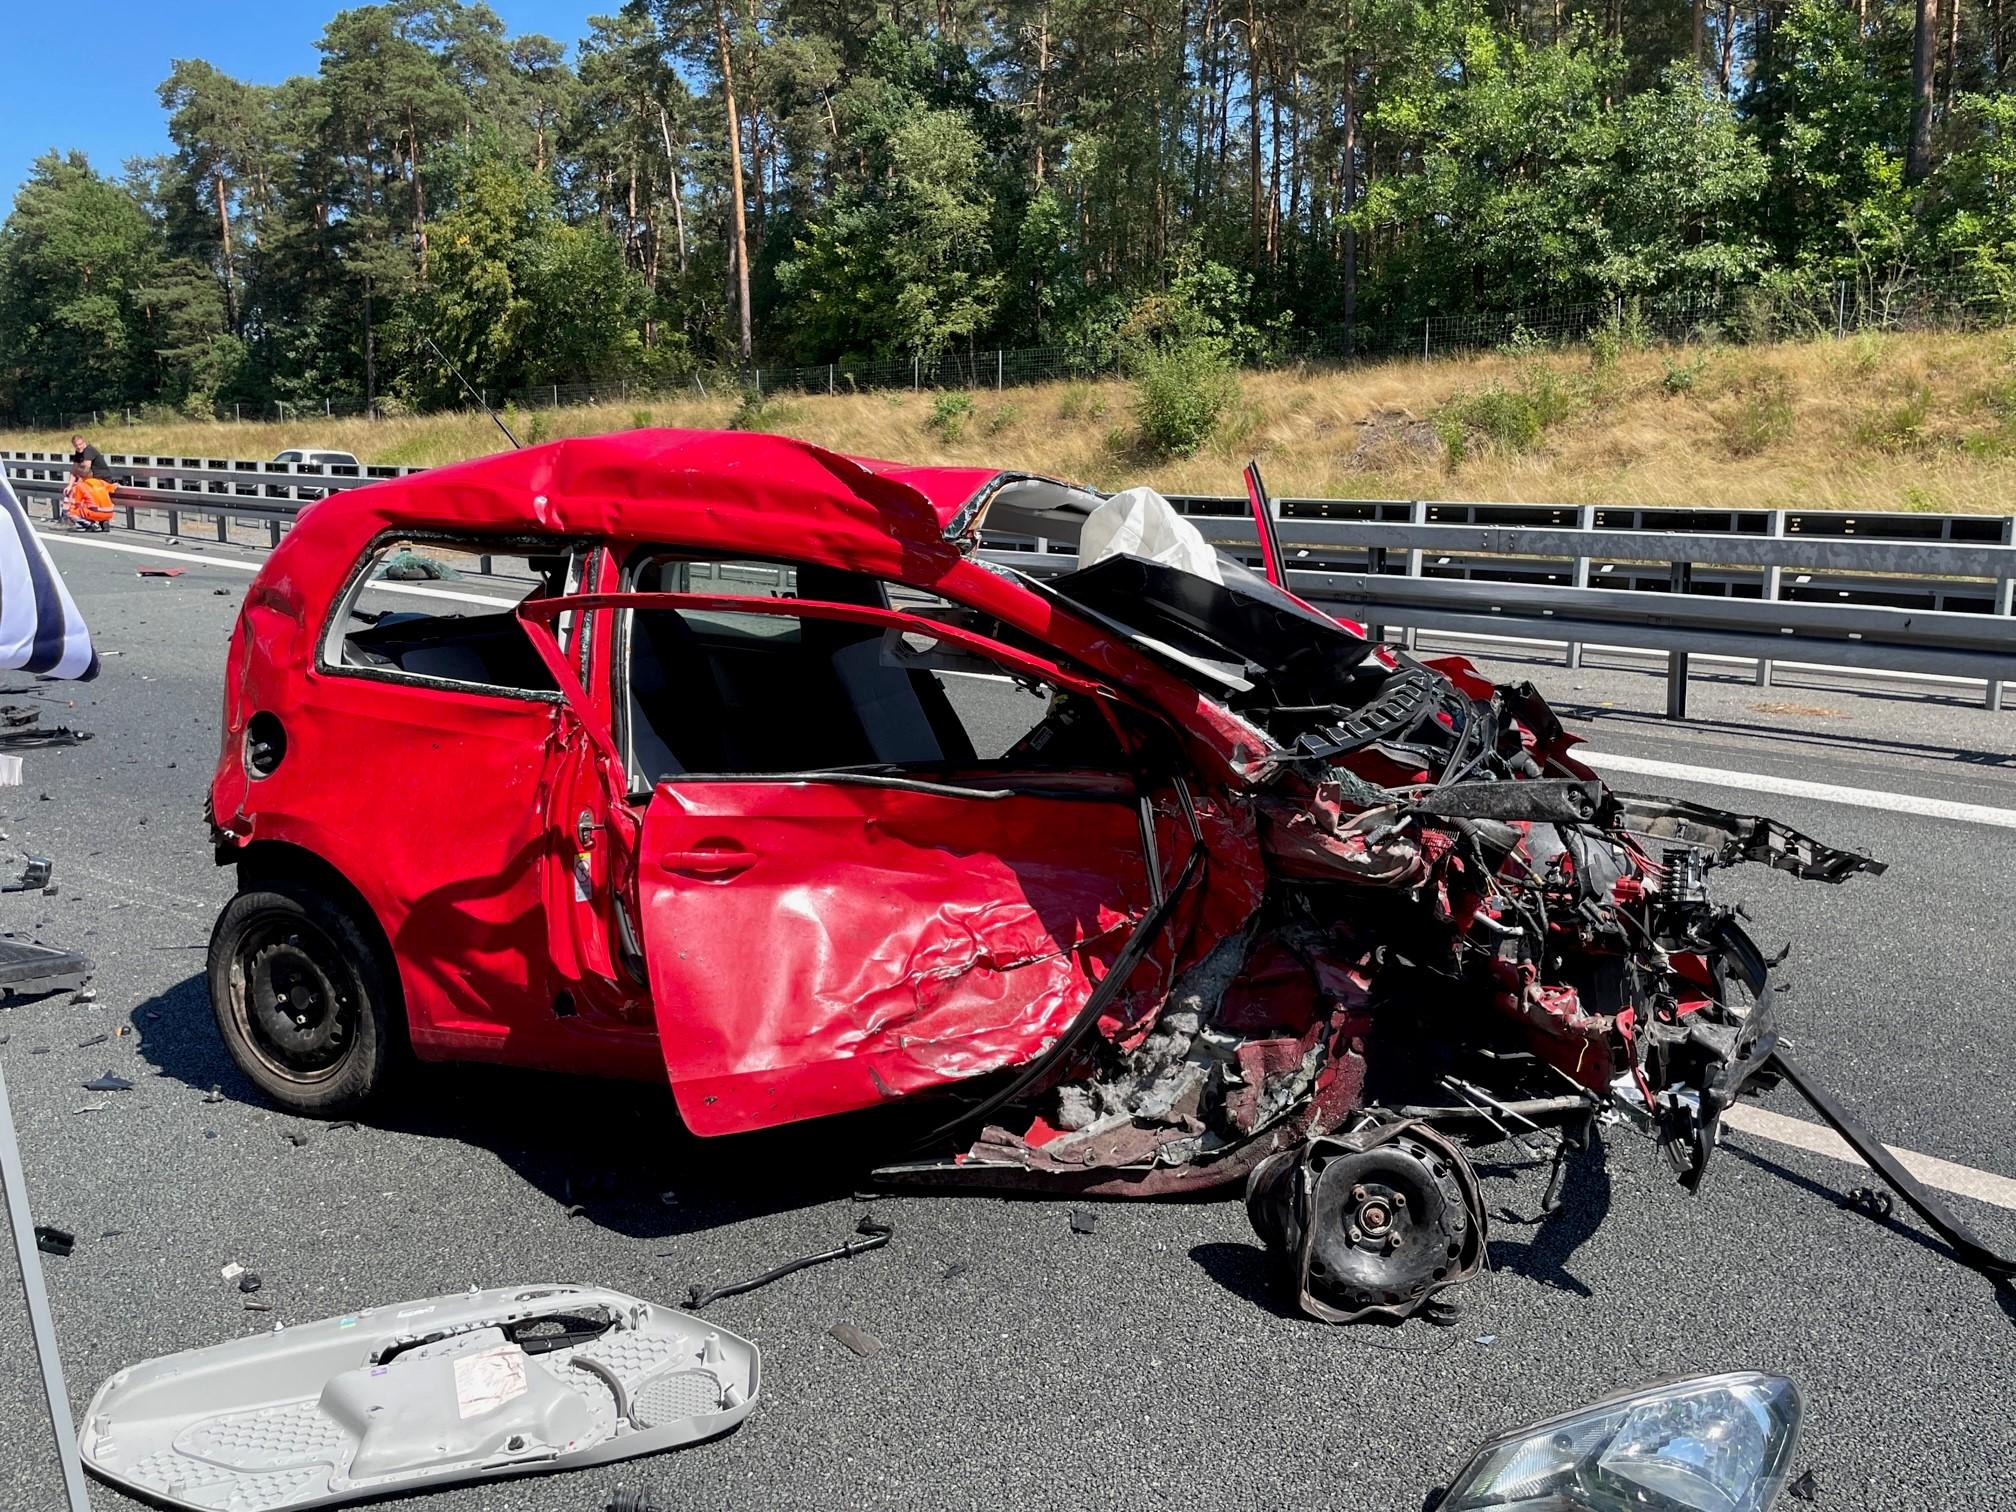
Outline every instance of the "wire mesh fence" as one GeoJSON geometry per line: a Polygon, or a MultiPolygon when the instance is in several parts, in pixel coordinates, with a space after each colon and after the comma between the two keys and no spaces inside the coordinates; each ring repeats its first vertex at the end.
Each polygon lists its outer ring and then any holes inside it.
{"type": "MultiPolygon", "coordinates": [[[[1564,346],[1610,331],[1627,343],[1671,343],[1700,339],[1741,342],[1834,336],[1869,330],[1967,329],[2010,323],[2012,312],[1922,288],[1904,291],[1842,283],[1796,294],[1756,288],[1612,299],[1491,311],[1390,317],[1295,332],[1256,343],[1242,355],[1242,366],[1256,370],[1347,364],[1410,357],[1428,360],[1524,346],[1564,346]]],[[[836,395],[868,392],[995,389],[1109,376],[1122,369],[1123,354],[1112,344],[979,349],[893,357],[844,356],[823,363],[696,366],[669,379],[554,382],[506,392],[484,391],[483,401],[500,409],[528,411],[585,406],[618,406],[726,393],[836,395]]],[[[404,399],[350,395],[315,399],[224,402],[214,409],[217,421],[300,421],[357,417],[396,418],[416,412],[404,399]]],[[[18,427],[95,429],[191,417],[157,408],[110,407],[13,418],[18,427]]]]}

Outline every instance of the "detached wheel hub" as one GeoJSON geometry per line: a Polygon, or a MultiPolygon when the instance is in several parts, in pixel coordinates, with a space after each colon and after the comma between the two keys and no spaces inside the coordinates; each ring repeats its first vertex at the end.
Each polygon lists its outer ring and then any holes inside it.
{"type": "Polygon", "coordinates": [[[1247,1206],[1256,1231],[1283,1262],[1304,1313],[1327,1321],[1348,1322],[1368,1317],[1405,1318],[1440,1290],[1475,1275],[1482,1265],[1487,1225],[1479,1186],[1467,1159],[1455,1145],[1423,1123],[1407,1122],[1372,1127],[1347,1136],[1323,1136],[1263,1160],[1248,1179],[1247,1206]]]}

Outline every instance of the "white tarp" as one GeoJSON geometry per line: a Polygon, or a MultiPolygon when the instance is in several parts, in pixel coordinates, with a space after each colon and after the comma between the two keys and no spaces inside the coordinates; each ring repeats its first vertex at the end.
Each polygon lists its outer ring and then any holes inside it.
{"type": "Polygon", "coordinates": [[[1222,585],[1223,578],[1218,556],[1199,531],[1162,496],[1148,487],[1137,487],[1115,494],[1098,505],[1085,520],[1079,542],[1078,565],[1080,571],[1117,554],[1135,556],[1161,563],[1222,585]]]}
{"type": "Polygon", "coordinates": [[[60,678],[91,680],[100,668],[87,627],[53,562],[6,478],[0,472],[0,669],[19,670],[60,678]]]}

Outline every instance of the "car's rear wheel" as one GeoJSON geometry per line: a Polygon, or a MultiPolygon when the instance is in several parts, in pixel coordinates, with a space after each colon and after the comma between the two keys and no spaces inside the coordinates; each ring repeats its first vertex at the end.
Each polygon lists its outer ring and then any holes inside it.
{"type": "Polygon", "coordinates": [[[392,1052],[394,1011],[388,967],[369,924],[354,917],[351,904],[304,880],[285,877],[241,890],[219,915],[209,947],[208,972],[212,1006],[221,1035],[236,1064],[270,1097],[296,1112],[332,1116],[359,1108],[382,1087],[392,1052]]]}

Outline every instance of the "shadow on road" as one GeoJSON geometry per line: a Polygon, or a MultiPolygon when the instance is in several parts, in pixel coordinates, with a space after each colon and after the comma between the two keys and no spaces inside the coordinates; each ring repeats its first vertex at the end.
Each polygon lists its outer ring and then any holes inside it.
{"type": "Polygon", "coordinates": [[[1258,1243],[1207,1242],[1196,1245],[1189,1252],[1191,1258],[1211,1279],[1234,1295],[1261,1308],[1279,1318],[1290,1319],[1301,1317],[1300,1311],[1287,1303],[1287,1290],[1268,1251],[1258,1243]]]}
{"type": "MultiPolygon", "coordinates": [[[[1939,1263],[1952,1266],[1958,1275],[1974,1274],[1958,1258],[1949,1245],[1915,1226],[1915,1216],[1899,1200],[1893,1214],[1886,1216],[1867,1216],[1866,1221],[1875,1229],[1884,1230],[1925,1250],[1939,1263]]],[[[1811,1178],[1740,1145],[1729,1144],[1723,1147],[1729,1154],[1794,1186],[1837,1206],[1843,1202],[1843,1190],[1811,1178]]],[[[2016,1323],[2016,1280],[1990,1281],[1998,1306],[2012,1323],[2016,1323]]],[[[1861,1175],[1867,1177],[1872,1174],[1862,1170],[1861,1175]]]]}
{"type": "MultiPolygon", "coordinates": [[[[482,1066],[409,1064],[380,1104],[355,1117],[361,1128],[417,1138],[453,1140],[488,1150],[549,1199],[594,1224],[635,1239],[666,1238],[842,1198],[866,1187],[873,1166],[900,1157],[921,1126],[917,1109],[875,1111],[727,1138],[702,1139],[687,1131],[665,1086],[482,1066]]],[[[198,973],[140,1004],[130,1015],[140,1057],[189,1089],[261,1109],[272,1106],[231,1060],[214,1027],[205,978],[198,973]]]]}
{"type": "Polygon", "coordinates": [[[1493,1236],[1489,1252],[1493,1267],[1587,1299],[1595,1294],[1568,1266],[1576,1251],[1597,1231],[1610,1209],[1613,1187],[1600,1130],[1594,1124],[1583,1148],[1569,1150],[1560,1212],[1535,1225],[1531,1238],[1522,1241],[1493,1236]]]}

